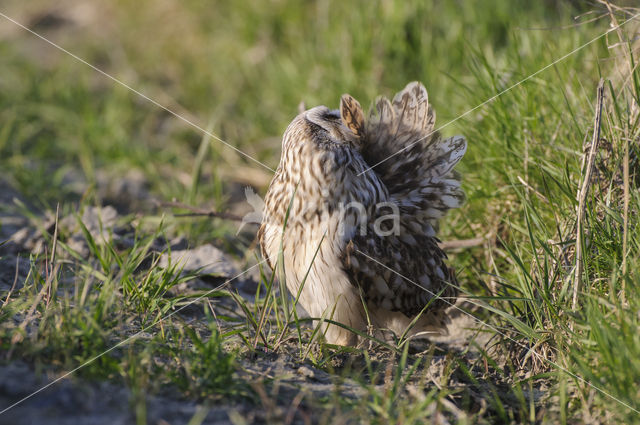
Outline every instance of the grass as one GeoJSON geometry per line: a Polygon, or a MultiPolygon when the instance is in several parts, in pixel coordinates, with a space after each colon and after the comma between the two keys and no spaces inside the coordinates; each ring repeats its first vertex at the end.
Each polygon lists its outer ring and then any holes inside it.
{"type": "MultiPolygon", "coordinates": [[[[210,241],[249,265],[257,255],[246,232],[236,238],[234,224],[221,219],[179,218],[150,201],[173,201],[223,211],[236,205],[244,184],[264,192],[272,174],[102,75],[3,20],[0,29],[0,164],[2,176],[26,198],[24,204],[0,206],[30,215],[45,236],[43,248],[20,256],[29,271],[15,289],[1,293],[0,346],[6,363],[21,358],[39,368],[69,371],[122,341],[128,341],[74,373],[83,379],[118,381],[132,389],[131,408],[140,423],[146,423],[145,395],[174,389],[180,396],[207,404],[244,403],[273,421],[301,420],[308,409],[316,422],[418,423],[443,418],[457,423],[534,422],[638,423],[640,360],[638,273],[640,242],[638,179],[640,77],[636,20],[612,32],[441,130],[447,135],[464,134],[470,143],[460,167],[468,202],[442,222],[442,239],[486,238],[482,245],[451,254],[463,291],[475,306],[468,311],[487,324],[461,353],[441,352],[435,347],[416,351],[402,342],[391,348],[347,349],[322,344],[315,330],[278,291],[278,279],[262,266],[254,303],[233,292],[233,281],[212,292],[178,295],[172,290],[197,276],[181,273],[181,266],[155,267],[170,238],[182,235],[192,247],[210,241]],[[599,149],[583,222],[584,273],[576,310],[572,306],[577,194],[584,180],[583,157],[593,130],[596,86],[600,78],[607,79],[599,149]],[[330,375],[334,390],[313,400],[301,390],[298,410],[290,408],[298,394],[277,394],[287,377],[256,375],[250,366],[282,357],[296,368],[307,364],[330,375]],[[81,218],[87,207],[116,204],[131,243],[124,246],[108,227],[99,238],[81,218]],[[120,199],[109,188],[123,178],[139,182],[144,196],[120,199]],[[54,216],[59,204],[61,217],[76,219],[45,228],[41,212],[54,216]],[[198,320],[178,309],[195,300],[198,320]],[[345,395],[357,387],[358,396],[345,395]]],[[[0,10],[275,169],[281,136],[300,102],[336,106],[340,95],[347,91],[366,104],[380,94],[391,95],[413,79],[425,82],[441,126],[502,91],[631,16],[638,9],[607,8],[604,3],[493,1],[481,7],[470,2],[247,2],[146,2],[142,4],[95,1],[83,9],[49,7],[45,2],[9,2],[0,10]]],[[[240,423],[242,413],[230,413],[240,423]]]]}

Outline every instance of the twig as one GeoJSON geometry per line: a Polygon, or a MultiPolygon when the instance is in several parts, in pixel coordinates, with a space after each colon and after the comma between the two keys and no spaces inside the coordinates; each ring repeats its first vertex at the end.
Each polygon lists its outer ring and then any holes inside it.
{"type": "Polygon", "coordinates": [[[164,207],[171,207],[185,209],[191,211],[190,213],[184,213],[174,214],[174,216],[179,217],[188,217],[203,216],[220,218],[235,221],[242,221],[242,217],[240,217],[234,214],[210,210],[206,210],[191,206],[178,202],[157,202],[159,206],[164,207]]]}
{"type": "Polygon", "coordinates": [[[19,274],[19,272],[20,256],[16,256],[16,268],[13,283],[8,293],[6,298],[3,303],[1,307],[0,305],[0,310],[2,310],[9,302],[12,294],[16,286],[18,280],[19,274]]]}
{"type": "Polygon", "coordinates": [[[542,201],[546,203],[549,203],[548,199],[542,194],[534,188],[528,183],[520,176],[517,176],[517,178],[525,187],[526,188],[531,191],[542,201]]]}
{"type": "Polygon", "coordinates": [[[576,225],[575,260],[575,269],[572,306],[574,312],[577,307],[578,294],[580,290],[583,271],[583,252],[582,248],[583,242],[583,222],[585,211],[588,192],[590,186],[594,163],[600,137],[601,117],[604,94],[604,81],[601,77],[597,89],[597,98],[593,135],[590,148],[588,155],[584,177],[580,191],[578,195],[578,207],[576,225]]]}
{"type": "Polygon", "coordinates": [[[438,243],[438,245],[442,250],[447,251],[452,251],[450,250],[469,248],[482,245],[487,241],[487,237],[480,237],[478,238],[469,239],[461,240],[454,240],[446,241],[438,243]]]}
{"type": "MultiPolygon", "coordinates": [[[[46,300],[47,308],[51,298],[51,291],[52,283],[54,278],[57,273],[57,265],[55,264],[57,247],[58,232],[59,220],[59,202],[56,207],[56,211],[54,232],[53,239],[51,256],[50,263],[50,273],[48,276],[46,281],[48,288],[46,300]]],[[[49,270],[46,271],[49,273],[49,270]]]]}
{"type": "Polygon", "coordinates": [[[621,296],[623,303],[625,300],[625,288],[627,265],[628,233],[629,225],[628,221],[629,211],[629,200],[630,195],[629,190],[629,183],[630,178],[629,173],[629,143],[628,138],[625,138],[625,145],[623,165],[623,198],[624,196],[623,205],[623,237],[622,260],[622,275],[621,296]]]}

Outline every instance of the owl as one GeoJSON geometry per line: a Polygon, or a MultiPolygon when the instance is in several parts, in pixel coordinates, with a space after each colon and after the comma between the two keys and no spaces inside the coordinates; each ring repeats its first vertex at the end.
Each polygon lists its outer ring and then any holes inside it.
{"type": "Polygon", "coordinates": [[[301,112],[290,124],[283,135],[281,159],[265,198],[265,207],[258,235],[261,251],[270,268],[279,267],[288,289],[310,316],[319,321],[326,341],[332,344],[354,346],[361,341],[353,329],[387,339],[394,334],[416,335],[436,332],[445,334],[448,318],[445,309],[453,303],[458,293],[455,273],[445,264],[446,254],[439,248],[436,233],[438,221],[449,209],[459,207],[464,199],[459,174],[453,169],[466,152],[466,140],[460,136],[444,139],[434,130],[435,113],[429,104],[426,89],[419,82],[411,82],[390,101],[382,96],[366,116],[360,104],[350,95],[342,95],[339,111],[320,106],[301,112]],[[343,324],[339,326],[322,319],[343,324]]]}

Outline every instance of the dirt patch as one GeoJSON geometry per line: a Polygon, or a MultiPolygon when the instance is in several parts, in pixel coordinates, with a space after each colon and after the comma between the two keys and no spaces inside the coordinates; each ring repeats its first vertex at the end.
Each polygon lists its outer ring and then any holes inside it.
{"type": "MultiPolygon", "coordinates": [[[[172,385],[160,386],[149,394],[137,394],[120,379],[93,381],[72,375],[63,379],[0,415],[0,423],[107,424],[131,423],[143,417],[149,423],[186,423],[196,415],[206,424],[287,422],[292,423],[330,423],[338,415],[343,421],[358,420],[357,411],[367,406],[367,400],[390,397],[409,402],[424,402],[431,389],[447,387],[451,394],[428,405],[427,412],[460,420],[492,409],[491,400],[496,391],[503,393],[501,399],[517,405],[517,397],[508,397],[514,377],[505,375],[484,360],[478,348],[487,344],[489,336],[478,332],[479,324],[472,316],[452,308],[449,335],[425,340],[414,340],[409,346],[407,359],[403,360],[401,354],[372,344],[369,351],[347,351],[307,344],[312,330],[309,325],[302,327],[306,343],[301,345],[295,336],[286,338],[275,353],[259,346],[253,351],[242,344],[225,348],[236,353],[235,379],[246,383],[251,395],[242,399],[189,397],[172,385]],[[398,378],[405,384],[395,388],[398,378]],[[324,359],[318,363],[310,359],[324,359]]],[[[53,213],[31,212],[30,218],[15,205],[21,195],[0,179],[1,191],[0,234],[7,242],[0,249],[0,293],[7,294],[19,290],[31,269],[28,256],[47,254],[48,241],[56,230],[67,245],[56,254],[69,257],[69,248],[82,258],[90,257],[90,239],[97,245],[108,243],[120,249],[131,248],[135,242],[135,221],[125,217],[114,206],[86,207],[78,214],[67,214],[56,218],[53,213]]],[[[255,272],[241,275],[246,266],[211,243],[189,248],[186,239],[161,236],[151,242],[151,250],[159,256],[157,263],[145,262],[139,267],[178,267],[182,274],[193,276],[188,281],[172,287],[167,296],[203,295],[232,281],[229,287],[251,306],[260,280],[255,272]]],[[[60,376],[60,369],[49,365],[37,365],[15,360],[0,366],[0,410],[22,400],[60,376]]],[[[209,298],[179,311],[180,319],[206,337],[210,331],[203,325],[205,302],[214,311],[238,321],[245,321],[245,311],[229,296],[209,298]]],[[[131,322],[124,332],[134,334],[140,329],[131,322]]],[[[534,393],[525,395],[539,401],[541,392],[534,388],[534,393]]],[[[459,308],[470,311],[473,306],[460,303],[459,308]]],[[[174,367],[170,359],[164,359],[166,368],[174,367]]],[[[121,184],[122,190],[128,191],[131,185],[121,184]]],[[[141,338],[151,339],[153,335],[145,334],[141,338]]]]}
{"type": "MultiPolygon", "coordinates": [[[[63,379],[16,406],[0,416],[0,424],[39,424],[46,423],[58,425],[75,424],[130,424],[136,422],[136,415],[147,418],[147,423],[158,424],[175,424],[186,423],[198,413],[204,414],[203,424],[221,425],[230,423],[228,412],[232,410],[241,414],[247,414],[245,406],[232,404],[205,407],[195,402],[181,398],[175,393],[173,397],[157,395],[145,395],[142,404],[135,402],[139,395],[132,394],[131,389],[109,382],[96,382],[71,379],[63,379]]],[[[0,366],[0,406],[6,408],[39,390],[52,381],[56,377],[37,374],[24,362],[16,361],[8,365],[0,366]]]]}

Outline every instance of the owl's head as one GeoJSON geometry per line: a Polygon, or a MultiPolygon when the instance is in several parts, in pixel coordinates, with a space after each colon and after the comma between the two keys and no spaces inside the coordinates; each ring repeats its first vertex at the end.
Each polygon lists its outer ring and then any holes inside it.
{"type": "Polygon", "coordinates": [[[314,136],[313,140],[321,143],[327,141],[337,143],[344,143],[359,151],[362,146],[365,130],[364,115],[360,104],[351,96],[346,94],[342,96],[339,110],[334,110],[330,109],[325,106],[318,106],[303,112],[297,117],[289,128],[285,133],[285,140],[290,138],[286,136],[290,131],[294,131],[298,126],[293,124],[300,120],[304,122],[314,136]]]}

